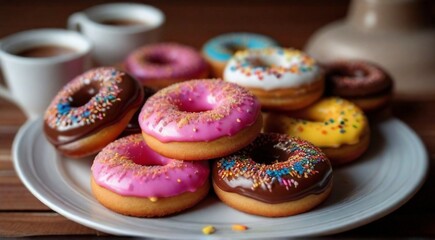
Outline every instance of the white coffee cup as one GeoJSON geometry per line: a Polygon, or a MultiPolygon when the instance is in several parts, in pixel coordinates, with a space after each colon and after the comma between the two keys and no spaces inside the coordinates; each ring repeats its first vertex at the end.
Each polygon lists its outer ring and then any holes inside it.
{"type": "Polygon", "coordinates": [[[140,46],[158,41],[165,18],[164,14],[158,9],[149,5],[133,3],[110,3],[95,6],[80,12],[75,13],[70,16],[68,20],[68,28],[80,32],[92,41],[95,47],[93,55],[97,65],[115,65],[121,63],[129,53],[140,46]]]}
{"type": "Polygon", "coordinates": [[[66,83],[92,66],[91,58],[92,48],[92,43],[77,32],[60,29],[37,29],[16,33],[6,37],[0,41],[0,57],[1,69],[7,86],[0,86],[0,96],[16,103],[24,112],[30,118],[35,118],[43,114],[51,101],[57,93],[66,83]]]}

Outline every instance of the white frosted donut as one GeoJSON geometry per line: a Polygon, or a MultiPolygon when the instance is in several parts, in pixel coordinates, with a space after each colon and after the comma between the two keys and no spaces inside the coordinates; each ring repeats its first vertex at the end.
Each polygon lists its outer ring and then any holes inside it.
{"type": "Polygon", "coordinates": [[[314,59],[301,51],[289,48],[273,47],[269,48],[244,50],[237,52],[228,63],[224,71],[224,77],[225,81],[236,83],[245,87],[261,89],[267,91],[279,89],[295,88],[315,82],[323,75],[321,69],[314,59]]]}
{"type": "Polygon", "coordinates": [[[313,58],[302,52],[291,48],[270,47],[270,48],[244,50],[237,52],[227,64],[224,71],[224,81],[235,83],[249,89],[259,100],[262,106],[262,109],[269,110],[287,111],[301,109],[313,103],[322,96],[324,88],[324,74],[320,67],[313,58]]]}

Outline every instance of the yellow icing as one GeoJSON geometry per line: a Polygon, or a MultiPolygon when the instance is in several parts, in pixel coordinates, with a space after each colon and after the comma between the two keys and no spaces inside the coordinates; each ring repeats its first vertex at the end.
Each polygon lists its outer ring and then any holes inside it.
{"type": "Polygon", "coordinates": [[[323,99],[303,110],[297,112],[294,116],[290,117],[282,115],[274,115],[270,116],[271,120],[266,128],[267,131],[274,131],[286,133],[292,136],[296,136],[308,141],[319,147],[338,147],[343,144],[356,144],[368,126],[368,122],[362,110],[352,103],[340,98],[332,97],[323,99]]]}

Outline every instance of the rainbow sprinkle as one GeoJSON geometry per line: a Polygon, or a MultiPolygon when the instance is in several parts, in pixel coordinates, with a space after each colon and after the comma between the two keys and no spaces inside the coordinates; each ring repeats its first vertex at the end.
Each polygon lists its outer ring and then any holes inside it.
{"type": "MultiPolygon", "coordinates": [[[[134,176],[140,177],[141,182],[147,182],[159,176],[163,176],[168,174],[168,172],[174,169],[183,169],[188,167],[189,162],[179,161],[172,160],[172,161],[161,159],[162,163],[155,165],[150,164],[148,165],[138,163],[134,161],[142,161],[151,158],[142,152],[151,151],[145,145],[141,134],[133,134],[115,141],[108,145],[101,151],[94,160],[104,164],[103,171],[114,168],[119,169],[118,175],[125,176],[127,172],[132,171],[134,176]]],[[[176,179],[178,183],[182,181],[180,179],[176,179]]]]}
{"type": "Polygon", "coordinates": [[[249,146],[232,155],[223,158],[217,161],[218,176],[222,179],[229,180],[241,177],[252,180],[251,190],[254,190],[259,187],[267,189],[271,192],[274,184],[284,185],[287,190],[291,188],[297,188],[299,184],[297,179],[307,178],[318,173],[315,169],[316,163],[327,161],[326,156],[319,149],[308,142],[298,138],[290,137],[284,134],[266,133],[268,134],[262,134],[249,146]],[[253,153],[256,148],[272,143],[273,147],[287,153],[289,157],[287,161],[265,164],[254,161],[252,157],[253,153]]]}
{"type": "Polygon", "coordinates": [[[206,235],[208,235],[212,234],[216,231],[215,227],[211,225],[208,225],[202,228],[202,233],[206,235]]]}
{"type": "Polygon", "coordinates": [[[233,224],[231,227],[232,230],[235,231],[245,231],[249,229],[246,225],[238,224],[233,224]]]}
{"type": "MultiPolygon", "coordinates": [[[[246,89],[234,84],[217,79],[208,79],[206,80],[195,80],[174,84],[167,88],[163,89],[148,99],[142,110],[142,120],[149,119],[150,115],[155,115],[155,121],[151,124],[155,125],[159,122],[163,122],[164,126],[171,122],[176,122],[179,128],[192,123],[207,123],[217,121],[226,118],[233,111],[243,111],[252,112],[256,115],[259,110],[258,100],[246,89]],[[200,93],[205,92],[214,93],[215,102],[218,103],[214,108],[208,111],[195,112],[191,111],[182,111],[179,106],[181,101],[193,101],[190,99],[184,100],[190,95],[199,95],[194,92],[200,93]]],[[[241,119],[237,117],[236,122],[241,123],[241,119]]],[[[192,128],[193,133],[197,131],[197,128],[192,128]]]]}
{"type": "Polygon", "coordinates": [[[299,137],[308,141],[319,147],[337,147],[343,144],[355,144],[360,141],[361,136],[366,133],[366,130],[369,126],[363,111],[351,102],[337,97],[329,97],[320,100],[309,107],[298,112],[287,114],[289,115],[274,114],[265,126],[266,131],[285,133],[290,135],[299,137]]]}
{"type": "Polygon", "coordinates": [[[101,120],[106,116],[106,111],[110,109],[115,103],[121,101],[121,100],[118,96],[122,90],[119,85],[123,80],[124,73],[112,68],[106,67],[108,68],[100,68],[89,71],[81,75],[74,79],[63,88],[54,99],[47,110],[45,116],[46,123],[53,128],[61,128],[65,129],[72,128],[79,126],[89,125],[101,120]],[[72,97],[85,87],[93,84],[98,92],[88,101],[81,106],[74,106],[74,101],[78,101],[72,97]]]}
{"type": "Polygon", "coordinates": [[[288,73],[299,75],[306,72],[312,71],[316,63],[314,59],[301,51],[294,49],[289,49],[274,47],[275,48],[254,49],[246,50],[237,52],[233,57],[234,63],[230,68],[231,71],[238,71],[246,76],[255,76],[261,81],[266,75],[272,75],[279,79],[283,74],[288,73]],[[276,56],[277,60],[274,60],[276,56]]]}

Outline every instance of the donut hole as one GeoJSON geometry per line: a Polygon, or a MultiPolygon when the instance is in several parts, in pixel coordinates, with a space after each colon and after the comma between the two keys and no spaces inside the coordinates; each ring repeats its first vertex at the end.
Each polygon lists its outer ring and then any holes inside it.
{"type": "Polygon", "coordinates": [[[153,54],[146,56],[144,60],[149,63],[151,64],[158,65],[167,65],[173,63],[173,60],[169,57],[165,55],[161,54],[153,54]]]}
{"type": "Polygon", "coordinates": [[[273,143],[269,143],[262,146],[256,147],[253,151],[251,155],[252,159],[256,162],[262,164],[270,165],[274,164],[278,162],[283,162],[288,160],[289,156],[289,154],[285,151],[279,148],[275,147],[273,143]]]}
{"type": "Polygon", "coordinates": [[[257,58],[252,58],[248,60],[249,64],[254,68],[267,68],[271,67],[272,64],[267,61],[263,60],[265,59],[257,58]]]}
{"type": "Polygon", "coordinates": [[[146,145],[145,146],[141,145],[145,148],[143,148],[137,151],[136,150],[137,154],[132,154],[131,159],[134,163],[139,165],[146,166],[163,166],[167,164],[167,161],[165,161],[165,158],[152,150],[146,145]]]}
{"type": "Polygon", "coordinates": [[[263,56],[255,55],[253,56],[249,56],[246,60],[247,64],[252,68],[260,68],[264,69],[273,68],[280,66],[283,67],[287,67],[286,64],[281,61],[281,59],[274,58],[269,56],[263,56]]]}
{"type": "Polygon", "coordinates": [[[234,54],[238,51],[246,50],[246,47],[242,45],[235,43],[228,43],[224,44],[225,49],[233,55],[234,54]]]}
{"type": "Polygon", "coordinates": [[[179,110],[185,112],[204,112],[212,110],[216,107],[216,100],[214,96],[210,94],[204,94],[204,96],[200,98],[196,99],[193,99],[188,96],[184,96],[182,100],[177,102],[176,104],[179,110]]]}
{"type": "Polygon", "coordinates": [[[86,84],[83,86],[76,92],[70,97],[70,106],[73,107],[79,107],[83,106],[91,100],[99,91],[99,85],[94,83],[89,83],[91,84],[86,84]]]}
{"type": "Polygon", "coordinates": [[[161,160],[157,157],[159,156],[148,156],[148,153],[147,156],[143,156],[139,155],[141,157],[136,157],[131,160],[136,164],[144,166],[162,166],[167,165],[160,161],[161,160]]]}
{"type": "Polygon", "coordinates": [[[215,105],[208,102],[194,101],[183,101],[177,104],[180,111],[189,112],[205,112],[213,109],[215,105]]]}

